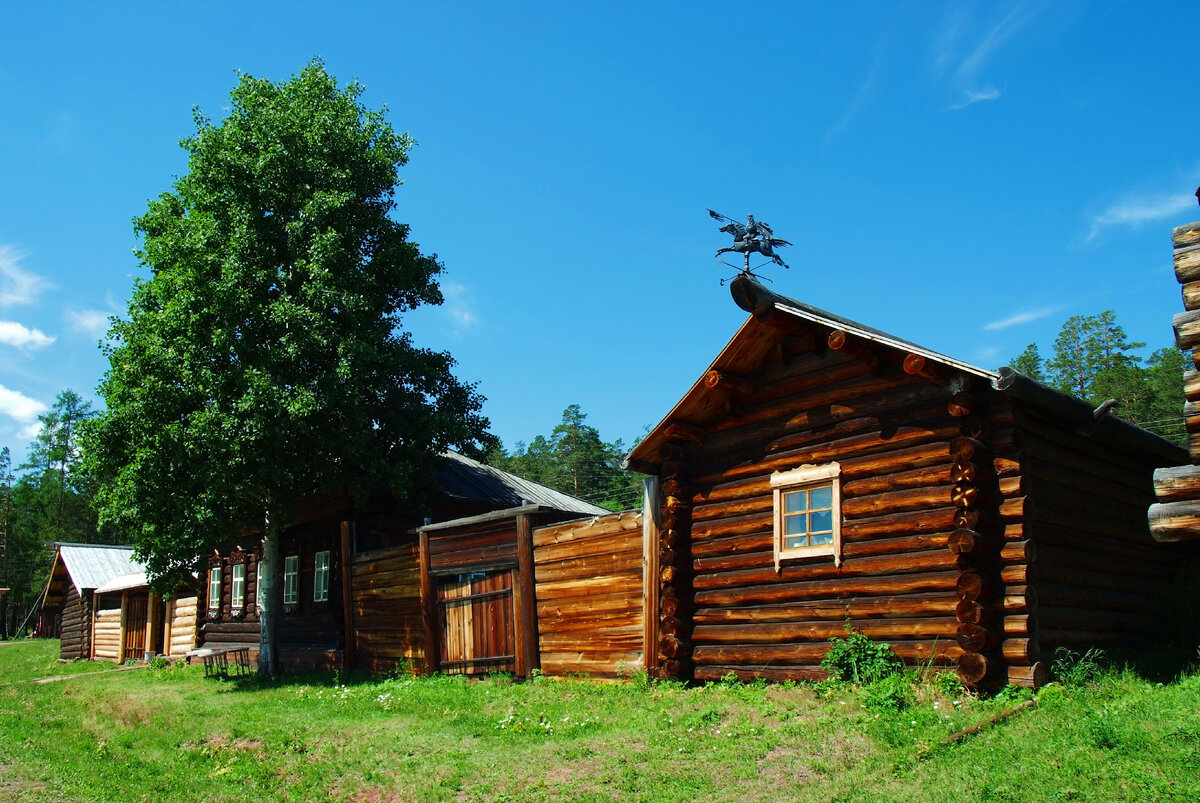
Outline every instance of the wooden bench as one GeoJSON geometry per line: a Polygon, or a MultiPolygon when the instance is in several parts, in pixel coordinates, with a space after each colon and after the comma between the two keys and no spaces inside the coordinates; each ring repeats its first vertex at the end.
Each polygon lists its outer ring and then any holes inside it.
{"type": "Polygon", "coordinates": [[[249,647],[236,647],[234,648],[212,649],[204,648],[187,652],[188,657],[199,657],[203,659],[206,677],[229,677],[231,665],[235,674],[239,676],[252,674],[249,657],[249,647]]]}

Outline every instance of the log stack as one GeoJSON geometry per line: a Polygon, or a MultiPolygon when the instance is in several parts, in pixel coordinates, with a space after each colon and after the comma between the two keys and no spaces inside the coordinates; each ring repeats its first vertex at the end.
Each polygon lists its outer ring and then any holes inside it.
{"type": "Polygon", "coordinates": [[[689,681],[693,674],[692,651],[692,568],[690,532],[691,528],[691,494],[690,467],[684,462],[687,453],[682,445],[672,443],[663,448],[664,459],[659,470],[661,507],[658,563],[660,575],[659,607],[660,613],[657,667],[659,676],[689,681]]]}
{"type": "Polygon", "coordinates": [[[1192,369],[1186,370],[1184,379],[1185,401],[1183,413],[1191,465],[1158,469],[1153,477],[1157,502],[1150,506],[1148,513],[1151,531],[1155,539],[1161,542],[1191,541],[1200,538],[1200,424],[1200,308],[1200,220],[1174,229],[1173,236],[1175,276],[1180,284],[1184,311],[1173,318],[1173,327],[1178,348],[1192,351],[1192,369]]]}

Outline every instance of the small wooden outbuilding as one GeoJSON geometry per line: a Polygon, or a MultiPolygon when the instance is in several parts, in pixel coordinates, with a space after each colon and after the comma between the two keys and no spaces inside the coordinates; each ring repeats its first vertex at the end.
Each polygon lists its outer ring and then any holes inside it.
{"type": "Polygon", "coordinates": [[[1186,453],[1155,435],[1006,369],[990,372],[773,292],[744,275],[732,282],[733,299],[751,315],[696,383],[630,455],[629,466],[658,479],[657,523],[649,570],[659,581],[647,613],[656,649],[645,657],[650,668],[672,678],[711,680],[733,673],[744,678],[793,679],[819,677],[828,641],[849,626],[891,645],[906,662],[954,665],[967,683],[1041,684],[1053,649],[1134,644],[1153,622],[1156,592],[1171,578],[1181,554],[1152,540],[1146,521],[1154,468],[1179,464],[1186,453]]]}
{"type": "Polygon", "coordinates": [[[148,655],[182,655],[194,646],[196,597],[183,595],[166,602],[152,594],[146,580],[143,566],[133,559],[133,547],[89,544],[58,543],[41,611],[41,634],[50,637],[57,635],[61,639],[60,656],[65,659],[106,660],[142,660],[148,655]]]}

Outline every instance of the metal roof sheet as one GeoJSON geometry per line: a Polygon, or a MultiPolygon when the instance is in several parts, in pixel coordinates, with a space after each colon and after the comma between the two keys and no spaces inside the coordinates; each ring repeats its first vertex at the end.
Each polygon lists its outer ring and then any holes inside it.
{"type": "Polygon", "coordinates": [[[136,588],[148,587],[148,581],[144,572],[133,573],[121,575],[96,588],[95,593],[99,594],[126,590],[136,588]]]}
{"type": "Polygon", "coordinates": [[[438,470],[438,479],[443,489],[451,496],[470,500],[501,504],[508,508],[531,504],[564,512],[585,515],[605,515],[613,512],[606,509],[494,467],[489,466],[457,453],[448,451],[443,454],[446,464],[438,470]]]}
{"type": "Polygon", "coordinates": [[[59,554],[77,590],[95,589],[120,576],[144,571],[145,567],[133,559],[133,548],[127,546],[70,544],[58,544],[59,554]]]}

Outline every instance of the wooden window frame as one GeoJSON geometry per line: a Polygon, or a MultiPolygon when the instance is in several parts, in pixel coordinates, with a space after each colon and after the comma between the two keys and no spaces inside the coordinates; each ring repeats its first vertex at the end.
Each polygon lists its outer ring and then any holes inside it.
{"type": "Polygon", "coordinates": [[[255,603],[254,607],[255,611],[261,611],[261,601],[262,569],[263,563],[260,555],[256,563],[255,584],[254,588],[255,594],[255,603]]]}
{"type": "Polygon", "coordinates": [[[221,565],[210,567],[209,571],[207,600],[208,604],[208,614],[211,616],[218,616],[220,612],[220,607],[222,592],[222,586],[221,565]]]}
{"type": "Polygon", "coordinates": [[[283,605],[298,605],[299,595],[299,554],[286,556],[284,561],[283,582],[283,605]]]}
{"type": "Polygon", "coordinates": [[[773,493],[774,561],[777,573],[784,561],[829,555],[833,557],[835,566],[840,567],[842,563],[840,465],[836,462],[820,465],[807,464],[788,471],[776,471],[771,476],[771,484],[773,493]],[[784,547],[784,495],[790,492],[811,489],[829,485],[832,490],[832,543],[789,548],[784,547]]]}
{"type": "Polygon", "coordinates": [[[233,564],[231,568],[231,613],[240,613],[245,606],[246,579],[245,572],[245,562],[233,564]]]}
{"type": "Polygon", "coordinates": [[[313,602],[327,602],[329,598],[331,559],[331,550],[325,550],[314,553],[314,587],[313,602]]]}

